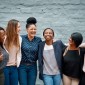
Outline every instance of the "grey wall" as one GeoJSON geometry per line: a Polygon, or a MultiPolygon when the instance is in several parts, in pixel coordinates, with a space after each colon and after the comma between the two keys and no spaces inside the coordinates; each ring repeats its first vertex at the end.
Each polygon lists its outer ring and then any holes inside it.
{"type": "Polygon", "coordinates": [[[45,29],[46,27],[50,27],[54,29],[55,33],[55,38],[57,39],[61,39],[64,43],[68,42],[68,39],[71,33],[77,31],[83,34],[84,38],[84,42],[85,40],[85,0],[0,0],[0,26],[5,27],[7,26],[7,22],[11,19],[18,19],[21,23],[21,34],[26,34],[25,26],[26,22],[25,22],[28,17],[32,16],[36,17],[38,22],[37,25],[37,35],[43,38],[42,33],[44,28],[45,29]]]}

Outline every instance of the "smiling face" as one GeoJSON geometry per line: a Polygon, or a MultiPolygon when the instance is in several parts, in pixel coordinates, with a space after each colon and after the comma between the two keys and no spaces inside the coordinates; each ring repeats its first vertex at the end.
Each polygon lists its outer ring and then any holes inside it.
{"type": "Polygon", "coordinates": [[[75,45],[73,46],[77,47],[82,43],[83,39],[83,38],[82,34],[78,32],[73,32],[75,33],[72,33],[70,38],[69,41],[69,45],[75,45]]]}
{"type": "Polygon", "coordinates": [[[21,29],[20,24],[18,21],[17,28],[17,34],[19,34],[21,29]]]}
{"type": "Polygon", "coordinates": [[[75,45],[75,44],[71,37],[69,39],[69,45],[75,45]]]}
{"type": "Polygon", "coordinates": [[[43,34],[43,35],[46,41],[47,40],[48,41],[53,40],[54,34],[54,32],[50,29],[49,28],[45,30],[43,34]]]}
{"type": "Polygon", "coordinates": [[[28,26],[27,30],[28,36],[33,38],[36,34],[36,25],[32,24],[29,26],[28,26]]]}

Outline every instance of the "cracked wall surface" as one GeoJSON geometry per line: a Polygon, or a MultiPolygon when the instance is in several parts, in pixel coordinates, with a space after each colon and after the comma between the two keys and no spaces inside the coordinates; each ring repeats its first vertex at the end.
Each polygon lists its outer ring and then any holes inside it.
{"type": "MultiPolygon", "coordinates": [[[[5,29],[7,25],[7,22],[11,19],[16,19],[20,21],[21,25],[21,35],[24,34],[26,34],[26,30],[25,26],[26,24],[26,20],[27,18],[32,16],[36,18],[38,22],[37,25],[37,36],[40,36],[43,40],[43,38],[42,34],[44,29],[48,27],[54,28],[53,29],[55,32],[55,39],[58,40],[56,39],[60,39],[65,43],[67,43],[71,33],[76,32],[76,31],[82,33],[82,34],[84,38],[84,43],[85,41],[85,0],[0,0],[0,26],[4,27],[5,29]]],[[[35,84],[39,85],[43,85],[43,83],[38,79],[37,78],[37,83],[35,84]]]]}
{"type": "Polygon", "coordinates": [[[26,25],[26,19],[31,16],[37,17],[36,18],[38,22],[37,25],[37,35],[41,37],[42,38],[43,38],[42,33],[45,28],[50,27],[54,29],[55,33],[55,39],[60,39],[65,43],[69,42],[68,41],[68,37],[69,39],[70,34],[76,31],[81,32],[84,37],[84,42],[85,40],[85,0],[0,0],[0,26],[1,26],[5,28],[6,28],[7,24],[7,23],[9,20],[15,18],[13,19],[18,19],[20,21],[21,25],[21,34],[26,34],[25,23],[26,25]]]}

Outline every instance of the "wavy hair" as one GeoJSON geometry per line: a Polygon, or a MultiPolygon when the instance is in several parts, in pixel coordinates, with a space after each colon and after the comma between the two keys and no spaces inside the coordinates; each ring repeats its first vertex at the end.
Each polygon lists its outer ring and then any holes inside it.
{"type": "Polygon", "coordinates": [[[17,29],[19,21],[14,19],[11,19],[8,23],[6,30],[6,36],[7,34],[6,42],[6,46],[8,50],[9,50],[12,45],[15,45],[17,48],[19,45],[19,37],[17,33],[17,29]]]}

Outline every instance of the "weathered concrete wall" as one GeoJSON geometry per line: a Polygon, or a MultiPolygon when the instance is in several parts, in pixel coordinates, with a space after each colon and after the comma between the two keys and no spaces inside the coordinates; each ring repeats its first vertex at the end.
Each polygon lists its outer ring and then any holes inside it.
{"type": "MultiPolygon", "coordinates": [[[[32,16],[36,17],[38,22],[37,25],[37,35],[43,38],[42,33],[44,28],[45,29],[46,27],[50,27],[54,29],[55,33],[55,38],[61,39],[64,43],[68,42],[68,37],[69,39],[70,34],[76,31],[80,32],[82,33],[84,37],[84,42],[85,40],[85,0],[0,0],[0,26],[1,26],[5,28],[7,26],[7,22],[11,19],[18,19],[21,23],[21,34],[25,34],[26,32],[25,28],[26,20],[28,17],[32,16]]],[[[37,80],[37,84],[40,85],[41,81],[39,83],[37,80]]]]}
{"type": "MultiPolygon", "coordinates": [[[[26,22],[25,22],[28,17],[32,16],[36,17],[38,22],[37,25],[37,35],[41,37],[42,37],[42,33],[43,29],[47,28],[45,27],[50,27],[54,29],[55,31],[55,38],[62,39],[62,41],[67,42],[68,42],[68,38],[72,32],[73,32],[77,31],[82,33],[84,37],[85,38],[85,0],[0,0],[0,26],[5,27],[6,27],[7,23],[9,20],[15,18],[13,19],[18,19],[21,23],[21,34],[25,34],[26,33],[25,28],[25,26],[26,22]]],[[[85,40],[84,38],[84,42],[85,40]]]]}

